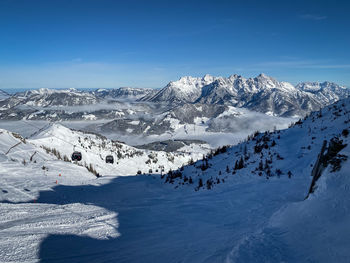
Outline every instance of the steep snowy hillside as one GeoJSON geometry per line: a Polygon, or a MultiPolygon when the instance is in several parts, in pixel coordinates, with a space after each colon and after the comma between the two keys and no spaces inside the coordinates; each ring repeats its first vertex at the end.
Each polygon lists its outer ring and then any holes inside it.
{"type": "Polygon", "coordinates": [[[79,167],[69,162],[64,162],[59,160],[52,154],[48,153],[43,149],[32,143],[18,134],[10,132],[6,130],[0,129],[0,174],[1,188],[4,189],[10,188],[15,190],[16,195],[7,196],[7,190],[3,190],[0,194],[3,201],[5,199],[12,202],[31,200],[36,199],[40,188],[46,189],[55,185],[55,181],[59,179],[60,183],[71,184],[75,185],[78,178],[78,184],[81,184],[81,180],[90,180],[96,178],[93,174],[89,173],[86,168],[79,167]],[[17,179],[16,176],[17,172],[27,178],[25,182],[17,179]],[[41,186],[34,191],[27,191],[25,186],[36,186],[41,186]],[[71,175],[58,178],[59,173],[71,175]],[[70,170],[75,170],[74,174],[69,173],[70,170]]]}
{"type": "Polygon", "coordinates": [[[77,164],[83,166],[95,171],[101,175],[112,175],[117,176],[134,175],[139,172],[143,173],[147,173],[151,171],[159,174],[170,169],[176,169],[190,160],[196,160],[202,157],[208,150],[210,146],[204,145],[199,151],[190,153],[186,152],[175,152],[171,153],[143,150],[132,147],[119,142],[109,140],[103,136],[75,131],[69,129],[59,124],[54,124],[37,134],[28,141],[36,145],[45,149],[49,152],[56,152],[56,156],[60,156],[64,160],[70,161],[71,154],[76,151],[82,152],[82,160],[77,162],[77,164]],[[115,162],[106,164],[105,159],[107,155],[113,155],[115,162]]]}
{"type": "Polygon", "coordinates": [[[292,177],[292,175],[311,174],[312,164],[320,151],[324,140],[330,141],[332,139],[339,138],[347,141],[347,136],[346,131],[349,127],[350,117],[350,100],[346,99],[325,108],[317,112],[313,112],[303,120],[299,120],[294,126],[288,129],[262,133],[256,133],[248,137],[247,141],[231,148],[224,148],[223,154],[213,152],[205,158],[192,166],[188,166],[184,168],[181,178],[172,178],[172,175],[164,176],[166,181],[179,186],[183,184],[188,185],[184,180],[184,176],[189,177],[193,177],[193,188],[198,190],[210,186],[209,188],[213,187],[218,183],[229,180],[235,180],[236,176],[247,175],[245,176],[269,179],[273,177],[292,177]],[[197,187],[202,184],[198,181],[202,181],[203,186],[197,187]]]}

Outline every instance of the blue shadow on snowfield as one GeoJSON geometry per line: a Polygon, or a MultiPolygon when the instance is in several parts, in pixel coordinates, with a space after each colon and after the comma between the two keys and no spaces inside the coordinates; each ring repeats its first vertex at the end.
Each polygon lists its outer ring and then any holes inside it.
{"type": "MultiPolygon", "coordinates": [[[[131,176],[114,178],[109,183],[98,186],[93,185],[77,186],[68,186],[58,185],[53,190],[40,192],[37,203],[62,204],[79,203],[98,206],[117,213],[120,237],[103,240],[73,235],[50,235],[42,241],[40,248],[40,262],[177,262],[185,257],[188,262],[198,261],[205,262],[213,262],[212,258],[206,258],[209,253],[206,244],[210,244],[213,238],[222,242],[226,239],[222,232],[232,228],[232,220],[229,216],[233,212],[225,211],[222,198],[213,198],[215,192],[203,190],[201,194],[194,191],[192,186],[181,190],[175,189],[173,185],[165,184],[159,179],[159,175],[153,175],[131,176]],[[231,223],[220,229],[217,225],[217,214],[227,215],[223,222],[229,220],[231,223]]],[[[214,259],[222,262],[227,251],[221,251],[214,259]]],[[[227,244],[227,249],[231,249],[231,244],[227,244]]],[[[212,255],[218,252],[213,249],[212,255]]]]}
{"type": "Polygon", "coordinates": [[[106,182],[104,177],[95,180],[101,184],[70,186],[58,185],[47,191],[41,191],[37,202],[47,204],[72,204],[77,203],[97,206],[118,214],[118,232],[120,236],[108,239],[97,239],[89,237],[66,234],[50,234],[40,244],[39,258],[41,262],[211,262],[225,262],[235,246],[264,228],[271,217],[280,207],[288,201],[302,201],[304,197],[304,187],[300,187],[300,182],[286,178],[271,180],[240,180],[235,183],[225,183],[210,190],[202,189],[194,192],[194,185],[185,185],[175,189],[175,185],[169,184],[164,184],[164,180],[160,180],[159,175],[142,175],[136,176],[115,177],[106,182]]]}

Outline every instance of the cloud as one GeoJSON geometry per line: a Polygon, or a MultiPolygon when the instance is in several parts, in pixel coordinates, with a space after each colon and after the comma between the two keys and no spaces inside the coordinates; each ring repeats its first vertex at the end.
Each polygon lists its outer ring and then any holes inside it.
{"type": "Polygon", "coordinates": [[[327,16],[320,15],[316,14],[303,14],[299,16],[302,19],[307,20],[311,20],[316,21],[323,20],[327,19],[327,16]]]}

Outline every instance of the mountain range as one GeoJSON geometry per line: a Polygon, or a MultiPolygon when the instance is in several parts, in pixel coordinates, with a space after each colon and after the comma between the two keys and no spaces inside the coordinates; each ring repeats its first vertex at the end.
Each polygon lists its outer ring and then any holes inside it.
{"type": "Polygon", "coordinates": [[[295,86],[287,82],[281,82],[264,74],[260,74],[259,76],[247,79],[241,76],[236,75],[232,75],[227,78],[207,75],[201,78],[183,77],[177,81],[171,82],[165,87],[157,92],[154,96],[141,99],[143,101],[177,103],[177,104],[188,103],[224,104],[244,108],[272,115],[286,117],[297,116],[301,116],[311,111],[317,110],[338,100],[350,96],[350,89],[330,82],[317,83],[319,82],[307,82],[301,83],[295,86]]]}
{"type": "Polygon", "coordinates": [[[350,95],[350,89],[331,82],[303,82],[294,86],[287,82],[282,82],[266,75],[262,74],[254,78],[247,78],[237,75],[232,75],[228,77],[215,77],[207,74],[203,77],[182,77],[177,81],[173,81],[168,84],[162,89],[148,89],[124,87],[116,89],[98,89],[94,91],[83,91],[74,89],[62,90],[40,89],[17,93],[11,97],[0,99],[0,108],[3,112],[16,105],[24,105],[41,107],[95,105],[101,103],[113,104],[117,101],[126,100],[136,103],[152,103],[157,104],[162,103],[172,107],[185,104],[227,105],[251,110],[275,116],[290,117],[299,117],[333,103],[350,95]]]}
{"type": "MultiPolygon", "coordinates": [[[[201,140],[204,134],[218,136],[222,133],[230,134],[234,133],[236,139],[241,138],[245,134],[249,134],[257,130],[261,131],[270,130],[274,127],[281,129],[286,128],[290,122],[297,118],[301,118],[310,113],[350,95],[350,89],[330,82],[304,82],[294,86],[287,82],[280,82],[271,77],[261,74],[256,77],[247,79],[241,76],[233,75],[227,78],[206,75],[202,78],[184,77],[170,83],[161,90],[124,87],[117,89],[99,89],[92,91],[86,91],[73,89],[63,90],[40,89],[17,93],[10,97],[0,99],[0,120],[36,120],[61,122],[83,121],[84,125],[78,127],[87,131],[97,132],[114,139],[119,139],[134,145],[144,144],[171,139],[196,139],[201,140]]],[[[217,138],[210,137],[211,143],[217,146],[217,138]]]]}

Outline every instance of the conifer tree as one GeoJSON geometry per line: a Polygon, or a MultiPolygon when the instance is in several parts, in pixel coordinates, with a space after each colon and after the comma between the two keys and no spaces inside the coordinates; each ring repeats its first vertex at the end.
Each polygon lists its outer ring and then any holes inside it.
{"type": "Polygon", "coordinates": [[[240,169],[244,168],[244,161],[242,157],[241,157],[239,162],[238,165],[238,169],[240,169]]]}
{"type": "Polygon", "coordinates": [[[203,183],[202,178],[200,178],[198,184],[198,189],[202,187],[203,187],[203,183]]]}
{"type": "Polygon", "coordinates": [[[261,159],[259,163],[259,168],[257,168],[261,171],[262,171],[264,167],[263,166],[263,162],[261,159]]]}

